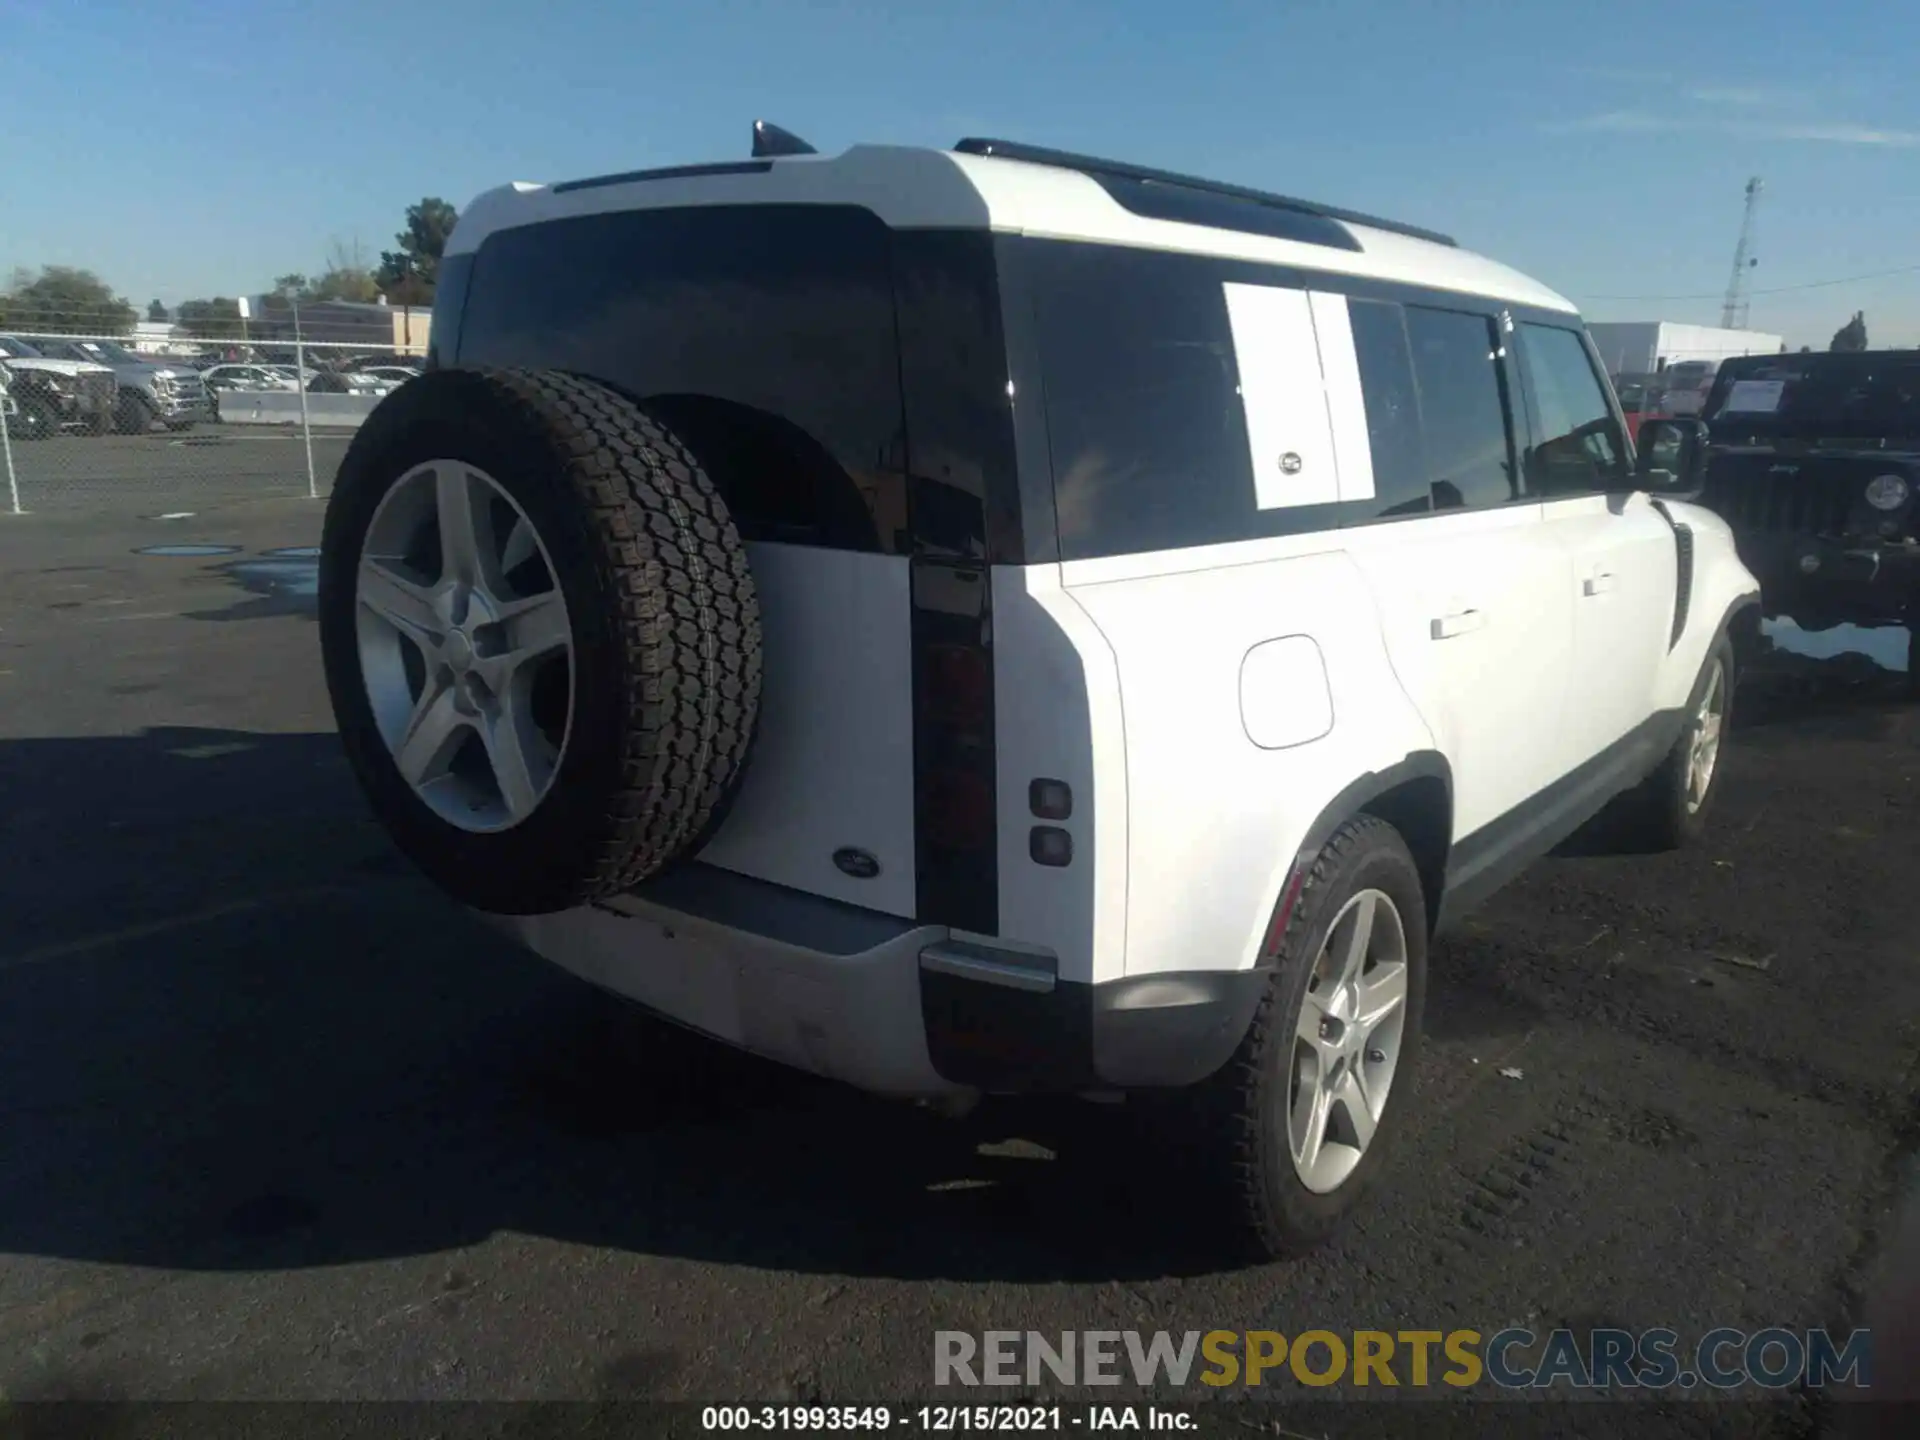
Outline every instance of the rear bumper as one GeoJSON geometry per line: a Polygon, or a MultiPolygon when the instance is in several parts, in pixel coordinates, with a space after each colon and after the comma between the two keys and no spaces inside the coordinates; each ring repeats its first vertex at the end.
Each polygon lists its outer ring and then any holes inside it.
{"type": "Polygon", "coordinates": [[[1809,535],[1751,534],[1737,536],[1742,558],[1761,584],[1764,609],[1770,615],[1787,615],[1805,624],[1862,623],[1900,623],[1910,617],[1916,597],[1920,597],[1920,546],[1881,542],[1833,540],[1809,535]]]}
{"type": "Polygon", "coordinates": [[[1137,977],[1098,984],[1060,980],[1048,956],[955,940],[945,927],[922,926],[698,864],[649,883],[613,904],[536,917],[488,917],[538,954],[597,985],[738,1048],[879,1094],[926,1097],[968,1092],[1045,1093],[1179,1086],[1202,1080],[1225,1063],[1245,1033],[1265,985],[1266,972],[1203,972],[1137,977]]]}

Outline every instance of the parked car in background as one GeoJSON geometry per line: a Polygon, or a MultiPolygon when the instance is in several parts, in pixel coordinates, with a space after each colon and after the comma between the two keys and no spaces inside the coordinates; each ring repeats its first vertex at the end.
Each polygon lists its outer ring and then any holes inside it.
{"type": "Polygon", "coordinates": [[[422,357],[390,352],[388,353],[357,356],[345,362],[343,368],[369,373],[384,369],[405,370],[410,378],[424,372],[424,362],[422,357]]]}
{"type": "Polygon", "coordinates": [[[395,387],[417,377],[421,372],[416,368],[394,365],[378,365],[363,368],[358,372],[385,382],[390,386],[395,387]]]}
{"type": "Polygon", "coordinates": [[[0,355],[10,371],[9,393],[20,409],[24,435],[52,434],[62,430],[78,430],[96,434],[105,432],[114,422],[118,386],[113,369],[97,362],[48,357],[36,346],[14,335],[0,335],[0,355]]]}
{"type": "Polygon", "coordinates": [[[305,388],[311,393],[327,393],[372,396],[383,396],[395,388],[397,383],[359,371],[321,371],[310,377],[305,388]]]}
{"type": "Polygon", "coordinates": [[[100,364],[111,368],[117,384],[114,421],[121,434],[145,433],[158,423],[173,431],[189,428],[193,423],[214,419],[211,398],[199,373],[184,363],[160,361],[141,355],[116,342],[103,340],[37,341],[37,348],[47,357],[100,364]]]}
{"type": "Polygon", "coordinates": [[[1630,436],[1637,441],[1641,419],[1658,413],[1658,386],[1653,377],[1623,375],[1611,377],[1630,436]]]}
{"type": "Polygon", "coordinates": [[[1789,617],[1804,630],[1826,630],[1842,624],[1908,627],[1908,685],[1920,688],[1920,463],[1920,351],[1813,353],[1731,359],[1723,364],[1703,411],[1708,443],[1701,499],[1728,520],[1745,563],[1760,580],[1767,615],[1789,617]]]}
{"type": "Polygon", "coordinates": [[[272,367],[258,365],[225,363],[211,366],[201,372],[202,381],[211,392],[231,390],[262,391],[280,390],[291,391],[297,389],[297,383],[290,377],[277,374],[272,367]]]}
{"type": "Polygon", "coordinates": [[[1701,414],[1716,377],[1716,361],[1689,361],[1672,363],[1659,377],[1664,389],[1663,406],[1665,414],[1677,417],[1693,417],[1701,414]]]}
{"type": "Polygon", "coordinates": [[[0,423],[9,438],[24,439],[40,439],[48,433],[44,412],[24,410],[12,394],[12,378],[5,361],[0,361],[0,423]]]}

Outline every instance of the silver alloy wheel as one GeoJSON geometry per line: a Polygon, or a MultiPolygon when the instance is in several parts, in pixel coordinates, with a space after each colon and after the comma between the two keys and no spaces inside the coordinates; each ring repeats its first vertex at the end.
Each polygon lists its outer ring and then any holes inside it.
{"type": "Polygon", "coordinates": [[[405,473],[382,499],[368,527],[356,573],[356,622],[361,673],[373,717],[401,775],[425,804],[448,823],[471,833],[501,832],[525,820],[542,803],[564,754],[572,719],[573,641],[566,605],[547,549],[525,512],[491,476],[466,462],[434,459],[405,473]]]}
{"type": "Polygon", "coordinates": [[[1289,1146],[1298,1177],[1310,1192],[1327,1194],[1347,1181],[1373,1139],[1389,1095],[1401,1053],[1409,975],[1405,926],[1393,899],[1378,889],[1357,892],[1341,909],[1314,964],[1300,1011],[1293,1049],[1287,1123],[1289,1146]]]}
{"type": "Polygon", "coordinates": [[[1686,805],[1689,814],[1697,813],[1705,802],[1714,776],[1721,744],[1726,710],[1726,672],[1723,662],[1715,658],[1701,703],[1693,719],[1687,776],[1686,805]]]}

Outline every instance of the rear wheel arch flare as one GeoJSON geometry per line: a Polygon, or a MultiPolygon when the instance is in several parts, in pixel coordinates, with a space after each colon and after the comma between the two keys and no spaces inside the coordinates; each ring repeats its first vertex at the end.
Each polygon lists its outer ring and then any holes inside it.
{"type": "Polygon", "coordinates": [[[1355,779],[1328,803],[1306,832],[1273,907],[1276,922],[1295,889],[1297,881],[1340,827],[1364,813],[1382,820],[1399,831],[1420,872],[1430,932],[1437,922],[1452,841],[1452,769],[1444,754],[1429,750],[1413,752],[1400,761],[1355,779]]]}

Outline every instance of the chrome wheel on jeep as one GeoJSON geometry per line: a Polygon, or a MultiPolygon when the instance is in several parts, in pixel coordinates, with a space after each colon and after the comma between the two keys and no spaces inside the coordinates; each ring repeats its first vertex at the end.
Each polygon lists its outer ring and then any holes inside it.
{"type": "Polygon", "coordinates": [[[355,589],[360,670],[373,717],[402,777],[426,805],[452,826],[479,833],[504,829],[525,820],[546,796],[565,751],[572,708],[572,630],[549,552],[519,504],[485,470],[445,458],[416,466],[400,477],[379,504],[363,541],[355,589]]]}

